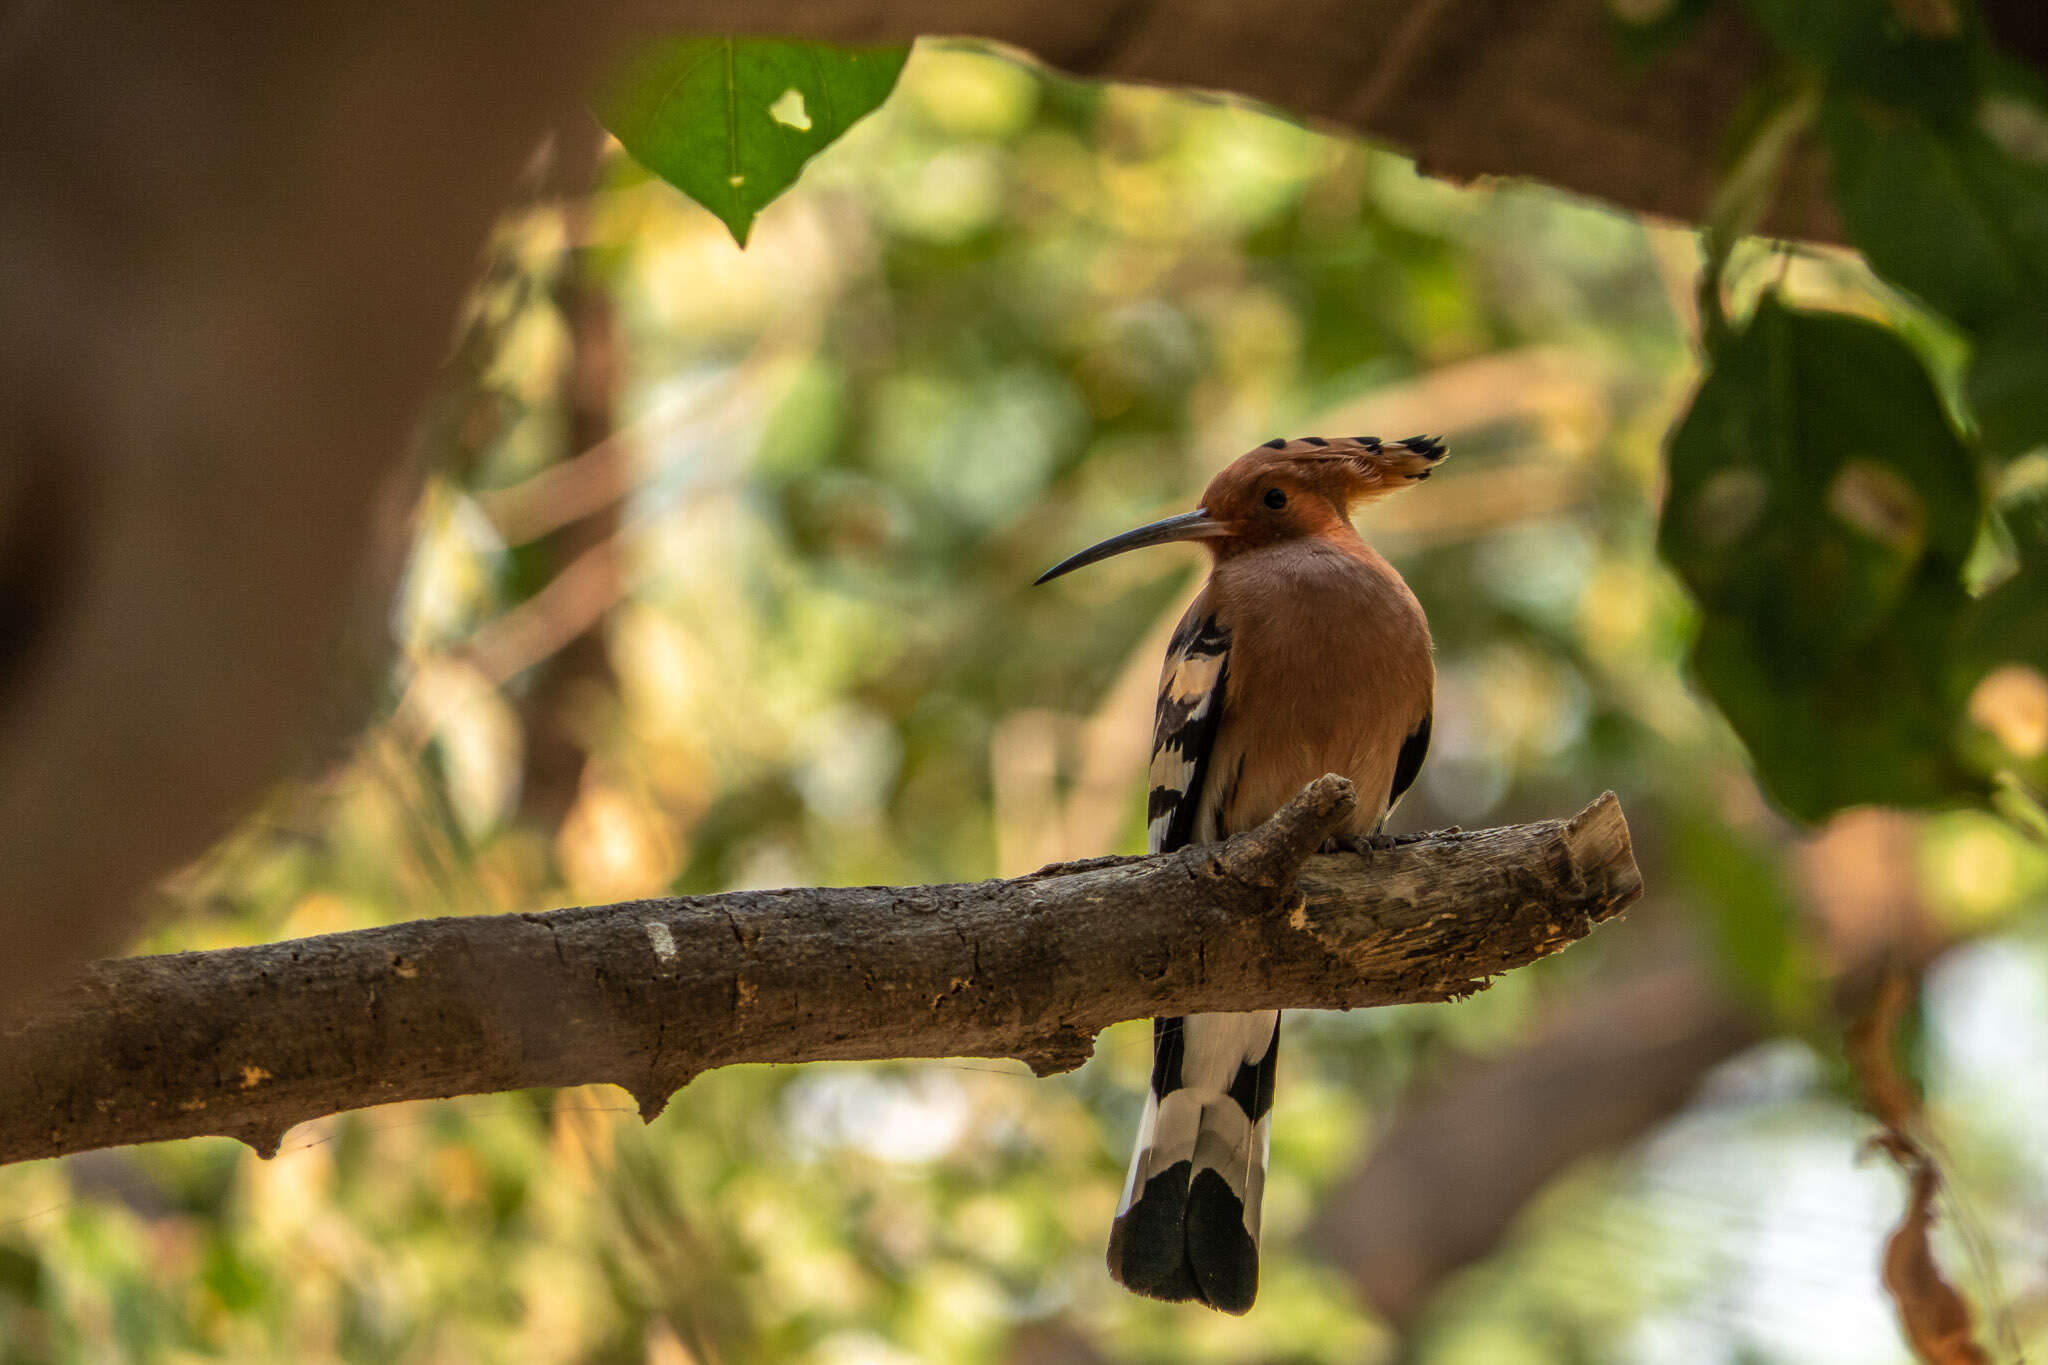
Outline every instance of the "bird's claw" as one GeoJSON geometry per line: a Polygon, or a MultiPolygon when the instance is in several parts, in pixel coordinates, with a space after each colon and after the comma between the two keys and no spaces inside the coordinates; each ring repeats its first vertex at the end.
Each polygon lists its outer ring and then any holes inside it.
{"type": "Polygon", "coordinates": [[[1402,845],[1423,841],[1449,831],[1422,832],[1394,835],[1379,833],[1364,835],[1347,834],[1334,836],[1325,843],[1323,852],[1349,852],[1365,858],[1402,845]]]}

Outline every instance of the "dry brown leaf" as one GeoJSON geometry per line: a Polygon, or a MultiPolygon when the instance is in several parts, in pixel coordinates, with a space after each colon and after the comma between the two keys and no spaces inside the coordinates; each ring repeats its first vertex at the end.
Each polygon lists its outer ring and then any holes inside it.
{"type": "Polygon", "coordinates": [[[1906,1213],[1887,1240],[1882,1265],[1882,1281],[1898,1309],[1902,1330],[1917,1359],[1929,1365],[1989,1365],[1990,1355],[1975,1341],[1971,1311],[1956,1289],[1946,1281],[1934,1257],[1929,1240],[1933,1219],[1933,1200],[1940,1187],[1939,1176],[1923,1154],[1903,1155],[1898,1147],[1884,1143],[1896,1161],[1918,1163],[1911,1166],[1911,1195],[1906,1213]]]}
{"type": "Polygon", "coordinates": [[[1934,1221],[1934,1200],[1942,1184],[1931,1156],[1907,1131],[1920,1114],[1919,1095],[1895,1066],[1892,1043],[1899,1021],[1914,992],[1908,977],[1896,970],[1888,974],[1865,1009],[1850,1021],[1845,1047],[1864,1097],[1886,1130],[1873,1141],[1908,1175],[1911,1192],[1906,1212],[1887,1239],[1882,1262],[1882,1282],[1894,1302],[1904,1338],[1922,1365],[1989,1365],[1991,1357],[1975,1340],[1972,1311],[1941,1271],[1928,1238],[1934,1221]]]}
{"type": "Polygon", "coordinates": [[[1901,971],[1888,971],[1867,1006],[1851,1020],[1847,1030],[1846,1051],[1866,1101],[1887,1131],[1886,1147],[1901,1143],[1907,1151],[1918,1157],[1920,1150],[1905,1131],[1918,1117],[1920,1104],[1913,1087],[1896,1069],[1892,1047],[1900,1020],[1913,995],[1913,985],[1901,971]]]}

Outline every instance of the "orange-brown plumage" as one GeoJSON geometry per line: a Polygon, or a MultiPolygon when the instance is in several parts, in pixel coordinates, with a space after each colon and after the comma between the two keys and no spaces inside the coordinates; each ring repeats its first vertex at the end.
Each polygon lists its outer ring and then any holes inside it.
{"type": "Polygon", "coordinates": [[[1348,832],[1362,835],[1374,832],[1394,801],[1393,780],[1402,744],[1431,713],[1434,677],[1430,638],[1421,607],[1398,574],[1370,546],[1320,538],[1282,543],[1270,550],[1221,561],[1192,610],[1213,610],[1232,636],[1232,669],[1210,771],[1229,775],[1217,813],[1217,836],[1256,827],[1312,780],[1329,771],[1351,777],[1359,794],[1348,832]]]}
{"type": "MultiPolygon", "coordinates": [[[[1199,540],[1213,555],[1212,573],[1175,632],[1162,674],[1153,745],[1150,841],[1155,852],[1218,839],[1261,823],[1310,781],[1330,771],[1352,778],[1358,795],[1348,834],[1371,837],[1417,773],[1429,741],[1434,675],[1429,631],[1422,609],[1397,572],[1357,534],[1349,519],[1355,505],[1428,477],[1444,450],[1428,437],[1392,443],[1363,437],[1269,442],[1241,457],[1212,479],[1198,510],[1102,542],[1058,565],[1039,581],[1126,550],[1174,540],[1199,540]]],[[[1169,1300],[1199,1300],[1233,1313],[1247,1311],[1256,1292],[1258,1229],[1279,1020],[1275,1011],[1156,1020],[1152,1092],[1108,1249],[1112,1275],[1134,1291],[1169,1300]]]]}
{"type": "Polygon", "coordinates": [[[1398,795],[1392,785],[1402,745],[1431,715],[1434,673],[1430,634],[1421,606],[1393,567],[1361,538],[1348,518],[1352,506],[1429,476],[1442,447],[1423,440],[1393,443],[1357,438],[1260,446],[1218,474],[1205,492],[1202,507],[1235,533],[1209,542],[1216,559],[1209,581],[1188,614],[1213,612],[1232,638],[1230,679],[1210,772],[1225,775],[1214,837],[1255,827],[1313,779],[1331,771],[1352,778],[1359,794],[1350,833],[1372,834],[1398,795]],[[1275,488],[1288,495],[1278,510],[1264,503],[1275,488]]]}

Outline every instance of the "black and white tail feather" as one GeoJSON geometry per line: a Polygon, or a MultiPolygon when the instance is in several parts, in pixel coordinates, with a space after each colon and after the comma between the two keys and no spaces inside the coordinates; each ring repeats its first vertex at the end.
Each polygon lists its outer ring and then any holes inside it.
{"type": "MultiPolygon", "coordinates": [[[[1199,1301],[1228,1313],[1246,1313],[1257,1295],[1260,1218],[1279,1032],[1279,1011],[1157,1018],[1150,1092],[1109,1242],[1108,1263],[1113,1278],[1135,1293],[1170,1301],[1199,1301]]],[[[1158,853],[1221,837],[1216,815],[1227,802],[1226,782],[1211,780],[1210,761],[1227,685],[1230,638],[1198,598],[1169,645],[1155,722],[1149,806],[1151,850],[1158,853]]]]}

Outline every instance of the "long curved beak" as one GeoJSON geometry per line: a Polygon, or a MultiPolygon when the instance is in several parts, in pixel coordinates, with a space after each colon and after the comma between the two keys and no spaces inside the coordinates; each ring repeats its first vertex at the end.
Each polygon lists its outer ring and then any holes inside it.
{"type": "Polygon", "coordinates": [[[1227,525],[1211,518],[1206,510],[1199,509],[1160,520],[1113,536],[1077,553],[1049,569],[1033,582],[1036,586],[1074,570],[1131,550],[1171,542],[1216,538],[1229,534],[1227,525]]]}

